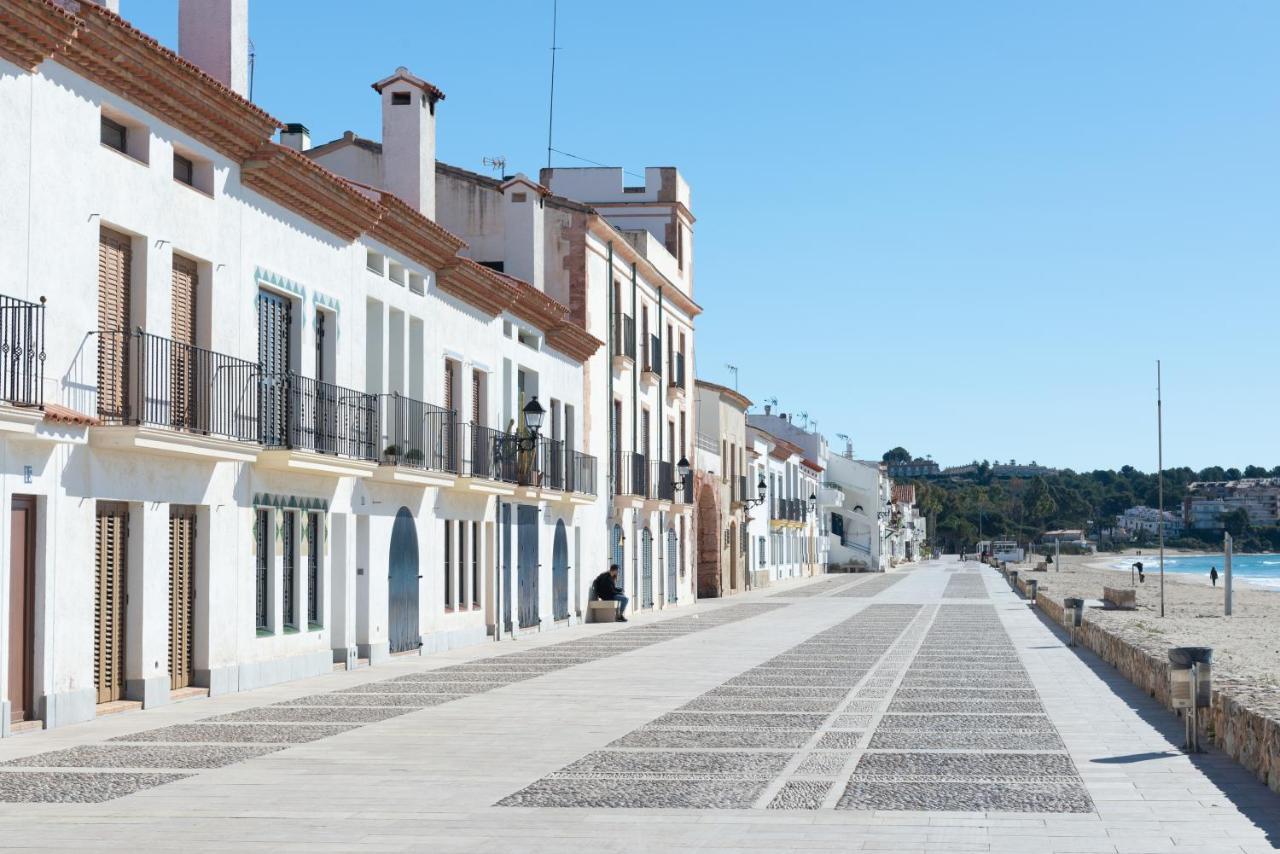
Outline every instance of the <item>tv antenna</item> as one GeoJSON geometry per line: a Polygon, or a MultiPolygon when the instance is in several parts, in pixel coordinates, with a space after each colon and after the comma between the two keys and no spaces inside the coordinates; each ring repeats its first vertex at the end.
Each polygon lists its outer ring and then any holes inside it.
{"type": "Polygon", "coordinates": [[[486,157],[482,158],[482,163],[488,168],[496,173],[500,178],[504,176],[507,163],[505,156],[500,155],[493,157],[486,157]]]}
{"type": "Polygon", "coordinates": [[[726,363],[725,368],[733,374],[734,382],[734,390],[738,391],[738,376],[739,370],[737,366],[726,363]]]}
{"type": "Polygon", "coordinates": [[[553,25],[552,32],[550,89],[548,121],[547,168],[551,168],[553,118],[554,114],[554,94],[556,54],[559,49],[557,45],[558,0],[553,0],[553,25]]]}

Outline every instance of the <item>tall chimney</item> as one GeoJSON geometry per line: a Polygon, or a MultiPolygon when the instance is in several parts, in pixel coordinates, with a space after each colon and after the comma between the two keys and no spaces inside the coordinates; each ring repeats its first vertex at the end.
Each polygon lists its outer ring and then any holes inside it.
{"type": "Polygon", "coordinates": [[[119,0],[90,0],[90,2],[103,7],[112,12],[118,15],[120,12],[120,5],[119,0]]]}
{"type": "Polygon", "coordinates": [[[544,289],[544,189],[521,173],[502,184],[504,220],[504,272],[528,282],[540,290],[544,289]]]}
{"type": "Polygon", "coordinates": [[[248,0],[179,0],[179,54],[246,99],[249,91],[248,32],[248,0]]]}
{"type": "Polygon", "coordinates": [[[300,152],[310,148],[310,134],[306,126],[300,123],[288,123],[280,134],[280,144],[300,152]]]}
{"type": "Polygon", "coordinates": [[[444,98],[444,94],[432,84],[413,75],[403,65],[392,75],[371,85],[382,97],[383,186],[388,190],[429,218],[435,220],[436,103],[444,98]]]}

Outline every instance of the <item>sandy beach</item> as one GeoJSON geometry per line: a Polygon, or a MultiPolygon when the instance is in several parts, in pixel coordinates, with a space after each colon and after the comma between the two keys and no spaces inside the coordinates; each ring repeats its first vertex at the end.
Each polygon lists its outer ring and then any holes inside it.
{"type": "MultiPolygon", "coordinates": [[[[1132,612],[1089,608],[1089,618],[1142,640],[1144,647],[1165,646],[1204,646],[1213,647],[1215,678],[1229,678],[1243,683],[1280,688],[1280,593],[1237,583],[1234,588],[1232,617],[1223,616],[1223,587],[1212,588],[1207,577],[1165,574],[1165,617],[1159,617],[1160,580],[1153,555],[1146,549],[1141,557],[1147,568],[1145,583],[1137,584],[1137,609],[1132,612]]],[[[1104,555],[1062,556],[1060,568],[1027,574],[1039,582],[1039,589],[1057,599],[1074,596],[1092,600],[1101,599],[1103,586],[1130,587],[1130,573],[1105,568],[1122,556],[1110,553],[1104,555]]],[[[1030,569],[1029,563],[1018,566],[1023,573],[1030,569]]]]}

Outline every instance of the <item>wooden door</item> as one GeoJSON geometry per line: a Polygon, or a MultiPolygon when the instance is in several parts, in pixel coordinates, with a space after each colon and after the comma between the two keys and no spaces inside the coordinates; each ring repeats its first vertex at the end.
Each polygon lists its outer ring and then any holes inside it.
{"type": "Polygon", "coordinates": [[[538,522],[538,507],[524,505],[516,505],[518,538],[517,542],[518,556],[517,572],[518,600],[518,619],[521,628],[536,626],[540,623],[539,605],[538,522]]]}
{"type": "Polygon", "coordinates": [[[34,718],[33,662],[34,624],[34,591],[35,499],[31,496],[16,496],[12,497],[11,516],[11,555],[9,596],[8,693],[12,723],[34,718]]]}
{"type": "Polygon", "coordinates": [[[654,602],[653,595],[653,539],[651,530],[647,527],[642,530],[641,541],[641,577],[640,581],[641,595],[640,607],[648,608],[653,606],[654,602]]]}
{"type": "Polygon", "coordinates": [[[194,570],[196,525],[195,507],[182,505],[171,505],[169,537],[169,606],[169,670],[172,689],[186,688],[191,684],[194,667],[194,570]]]}
{"type": "Polygon", "coordinates": [[[553,600],[553,619],[562,620],[569,618],[569,557],[566,526],[562,520],[558,520],[554,531],[552,578],[553,600]]]}
{"type": "Polygon", "coordinates": [[[678,544],[676,532],[673,527],[667,531],[666,580],[666,599],[668,603],[676,603],[678,598],[677,578],[678,560],[678,544]]]}
{"type": "Polygon", "coordinates": [[[128,505],[122,502],[98,501],[96,509],[95,643],[94,673],[97,703],[103,703],[122,699],[124,686],[128,519],[128,505]]]}
{"type": "MultiPolygon", "coordinates": [[[[396,514],[389,545],[389,576],[388,591],[389,623],[388,636],[390,653],[398,653],[421,648],[421,636],[419,612],[419,548],[413,515],[407,507],[401,507],[396,514]]],[[[450,562],[446,561],[445,572],[452,572],[450,562]]],[[[452,521],[446,521],[446,526],[452,525],[452,521]]]]}
{"type": "Polygon", "coordinates": [[[98,412],[104,418],[119,420],[126,419],[129,397],[129,346],[131,339],[131,240],[129,236],[104,227],[100,231],[98,285],[98,412]]]}

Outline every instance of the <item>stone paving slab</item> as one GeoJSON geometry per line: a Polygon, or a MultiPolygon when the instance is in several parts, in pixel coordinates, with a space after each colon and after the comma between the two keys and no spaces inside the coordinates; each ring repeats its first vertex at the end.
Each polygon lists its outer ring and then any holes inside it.
{"type": "Polygon", "coordinates": [[[34,755],[5,762],[4,766],[97,768],[101,769],[122,768],[155,768],[162,769],[217,768],[259,757],[283,749],[283,745],[250,746],[165,744],[161,745],[84,745],[34,755]]]}

